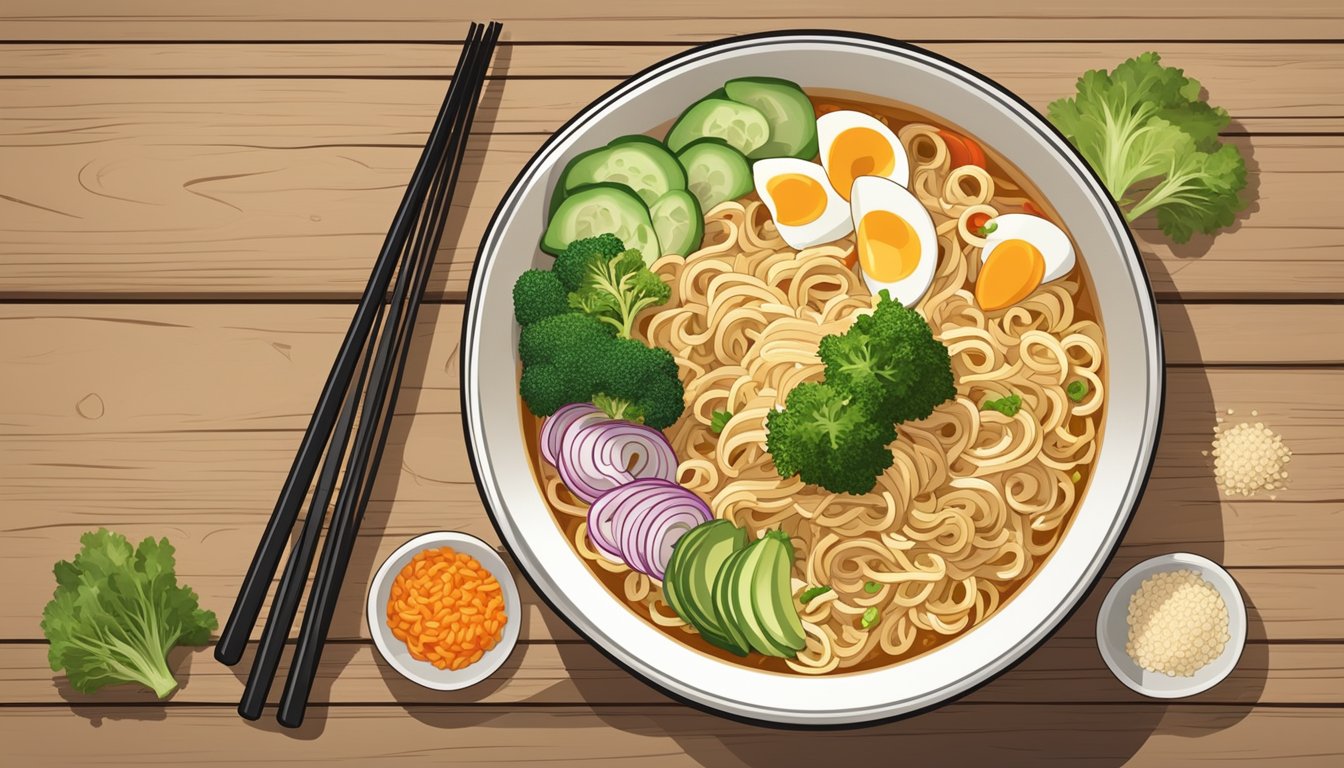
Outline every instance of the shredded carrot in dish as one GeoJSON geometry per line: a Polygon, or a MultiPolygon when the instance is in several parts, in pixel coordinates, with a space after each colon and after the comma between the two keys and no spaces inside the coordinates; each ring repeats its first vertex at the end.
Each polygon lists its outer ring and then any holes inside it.
{"type": "Polygon", "coordinates": [[[396,637],[405,643],[414,658],[432,663],[440,669],[459,670],[478,661],[500,641],[507,618],[503,603],[503,594],[497,579],[474,558],[447,547],[420,552],[402,569],[393,583],[387,609],[387,623],[396,637]]]}

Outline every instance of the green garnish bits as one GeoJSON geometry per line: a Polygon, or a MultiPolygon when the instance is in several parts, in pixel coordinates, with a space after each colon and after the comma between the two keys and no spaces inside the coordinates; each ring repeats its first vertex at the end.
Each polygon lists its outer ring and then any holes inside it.
{"type": "Polygon", "coordinates": [[[1090,390],[1088,383],[1084,380],[1079,379],[1069,383],[1066,388],[1066,395],[1074,402],[1080,402],[1086,397],[1090,390]]]}
{"type": "Polygon", "coordinates": [[[860,624],[861,628],[867,629],[876,624],[879,618],[879,610],[875,607],[870,607],[865,610],[862,616],[860,624]]]}
{"type": "Polygon", "coordinates": [[[1081,473],[1076,470],[1072,473],[1071,478],[1072,482],[1077,483],[1081,481],[1082,477],[1081,473]]]}
{"type": "Polygon", "coordinates": [[[980,237],[986,237],[997,230],[998,226],[997,222],[992,221],[978,228],[977,233],[980,237]]]}
{"type": "Polygon", "coordinates": [[[804,590],[801,594],[799,599],[801,603],[805,605],[816,598],[833,590],[830,586],[815,586],[804,590]]]}
{"type": "Polygon", "coordinates": [[[880,591],[882,587],[880,583],[873,581],[867,581],[864,585],[864,591],[869,594],[874,594],[880,591]]]}
{"type": "Polygon", "coordinates": [[[734,415],[731,411],[723,410],[718,411],[714,411],[711,418],[710,428],[713,433],[720,434],[734,415]]]}
{"type": "Polygon", "coordinates": [[[982,410],[991,410],[996,411],[1006,416],[1011,417],[1015,416],[1019,411],[1021,406],[1021,397],[1017,394],[1010,394],[1000,398],[986,401],[982,406],[982,410]]]}

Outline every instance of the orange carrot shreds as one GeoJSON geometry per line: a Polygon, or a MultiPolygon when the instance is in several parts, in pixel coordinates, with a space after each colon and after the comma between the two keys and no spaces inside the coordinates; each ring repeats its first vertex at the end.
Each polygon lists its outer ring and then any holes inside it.
{"type": "Polygon", "coordinates": [[[501,640],[507,619],[499,583],[489,571],[471,556],[448,547],[419,552],[398,574],[392,586],[387,609],[387,624],[395,637],[406,644],[413,657],[445,670],[459,670],[478,661],[501,640]]]}

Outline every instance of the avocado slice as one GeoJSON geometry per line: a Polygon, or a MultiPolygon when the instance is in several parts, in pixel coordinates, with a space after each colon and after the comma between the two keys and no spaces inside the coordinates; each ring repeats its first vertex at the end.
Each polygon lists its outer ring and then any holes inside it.
{"type": "Polygon", "coordinates": [[[729,639],[732,645],[740,649],[750,650],[751,646],[743,628],[743,621],[734,609],[733,604],[742,564],[751,551],[749,546],[731,554],[719,571],[715,579],[713,590],[713,602],[716,615],[722,620],[723,637],[729,639]]]}
{"type": "Polygon", "coordinates": [[[750,648],[735,643],[724,627],[725,620],[718,613],[714,605],[713,590],[715,579],[730,556],[746,546],[746,532],[727,521],[716,521],[722,525],[710,524],[696,543],[696,548],[689,563],[690,567],[683,571],[680,590],[686,609],[684,617],[712,643],[740,655],[745,655],[750,648]]]}
{"type": "Polygon", "coordinates": [[[695,551],[703,537],[703,530],[713,523],[709,523],[694,527],[685,533],[679,540],[674,543],[672,553],[666,566],[662,585],[663,595],[670,607],[683,619],[690,622],[682,587],[695,551]]]}
{"type": "Polygon", "coordinates": [[[757,593],[773,589],[773,563],[772,546],[766,538],[751,543],[743,553],[739,571],[733,574],[735,583],[731,594],[733,615],[741,621],[741,627],[752,648],[766,655],[786,657],[795,655],[794,651],[775,641],[760,619],[756,607],[758,600],[757,593]]]}
{"type": "Polygon", "coordinates": [[[805,634],[793,600],[790,578],[793,562],[793,548],[786,534],[780,531],[771,531],[764,536],[759,545],[763,550],[760,564],[753,576],[753,611],[758,624],[775,644],[791,651],[785,656],[793,656],[805,647],[805,634]]]}

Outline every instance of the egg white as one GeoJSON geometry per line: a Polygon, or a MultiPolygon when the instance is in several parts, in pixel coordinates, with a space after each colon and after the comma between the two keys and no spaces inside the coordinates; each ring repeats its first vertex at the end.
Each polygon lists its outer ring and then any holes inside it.
{"type": "Polygon", "coordinates": [[[753,177],[757,193],[766,206],[781,236],[790,247],[797,250],[837,240],[849,234],[853,229],[849,206],[832,187],[823,168],[818,164],[795,158],[772,158],[757,160],[753,166],[753,177]],[[804,225],[785,225],[779,223],[776,200],[769,194],[768,183],[770,179],[783,174],[795,174],[804,175],[819,183],[826,196],[826,206],[818,218],[804,225]]]}
{"type": "Polygon", "coordinates": [[[817,119],[818,146],[822,165],[828,168],[831,147],[838,136],[845,131],[852,128],[868,128],[877,132],[885,139],[892,149],[894,160],[892,171],[883,177],[893,180],[903,187],[908,187],[910,176],[909,159],[904,147],[893,131],[876,118],[861,112],[845,110],[825,114],[817,119]]]}
{"type": "Polygon", "coordinates": [[[1062,229],[1046,219],[1034,215],[1021,213],[1009,213],[992,218],[985,226],[995,225],[995,230],[986,236],[986,243],[981,254],[982,263],[988,260],[994,249],[1004,242],[1010,240],[1022,240],[1028,242],[1040,252],[1046,265],[1042,284],[1058,279],[1069,273],[1073,269],[1076,259],[1072,243],[1062,229]]]}
{"type": "MultiPolygon", "coordinates": [[[[893,299],[908,307],[913,306],[923,297],[930,285],[937,266],[938,248],[934,224],[927,210],[915,196],[894,180],[876,176],[864,176],[855,180],[851,198],[853,228],[857,229],[864,216],[873,211],[888,211],[905,220],[912,228],[919,239],[920,251],[918,264],[908,276],[892,282],[882,282],[863,273],[864,281],[874,295],[885,288],[893,299]]],[[[861,271],[863,261],[860,257],[859,262],[861,271]]],[[[856,236],[856,249],[860,245],[856,236]]]]}

